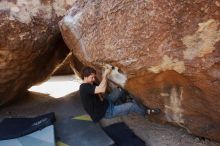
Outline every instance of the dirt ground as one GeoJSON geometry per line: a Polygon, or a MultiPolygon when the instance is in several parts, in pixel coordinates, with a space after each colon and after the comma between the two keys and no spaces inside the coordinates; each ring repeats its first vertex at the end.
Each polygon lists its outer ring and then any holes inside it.
{"type": "MultiPolygon", "coordinates": [[[[185,130],[181,128],[168,125],[162,125],[155,123],[151,122],[145,118],[138,116],[140,115],[130,114],[132,115],[120,117],[108,120],[104,118],[101,122],[101,125],[104,126],[109,125],[113,123],[123,121],[142,139],[146,142],[147,146],[220,146],[220,144],[210,140],[204,139],[188,134],[185,130]]],[[[30,117],[52,111],[55,112],[58,119],[63,117],[70,116],[73,109],[76,109],[76,114],[79,101],[79,96],[78,92],[72,93],[62,98],[56,99],[49,96],[45,94],[42,94],[31,92],[28,95],[28,96],[19,101],[17,101],[1,109],[0,110],[0,119],[7,117],[17,117],[30,116],[30,117]],[[73,102],[76,100],[77,98],[77,102],[73,102]]]]}

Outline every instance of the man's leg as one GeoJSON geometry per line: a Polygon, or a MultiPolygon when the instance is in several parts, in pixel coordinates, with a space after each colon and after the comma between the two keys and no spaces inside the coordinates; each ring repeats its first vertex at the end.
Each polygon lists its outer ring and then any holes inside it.
{"type": "Polygon", "coordinates": [[[110,102],[115,103],[118,99],[126,96],[125,91],[123,89],[119,88],[116,88],[112,89],[112,90],[107,96],[107,98],[110,102]]]}
{"type": "Polygon", "coordinates": [[[133,102],[129,102],[119,105],[115,105],[111,104],[107,110],[105,116],[105,118],[111,118],[124,115],[128,115],[130,113],[137,113],[143,116],[145,116],[146,112],[146,108],[142,106],[139,106],[135,101],[133,102]]]}

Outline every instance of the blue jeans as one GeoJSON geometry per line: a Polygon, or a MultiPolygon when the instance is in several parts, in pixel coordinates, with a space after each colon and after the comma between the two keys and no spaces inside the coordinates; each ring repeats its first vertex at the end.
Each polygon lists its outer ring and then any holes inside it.
{"type": "Polygon", "coordinates": [[[111,93],[107,95],[107,100],[108,98],[109,105],[106,111],[104,118],[111,118],[124,115],[128,115],[130,113],[137,113],[143,116],[145,116],[146,112],[146,108],[142,105],[139,104],[135,101],[124,103],[119,105],[115,105],[114,103],[117,99],[123,97],[121,96],[125,96],[125,91],[119,88],[114,88],[111,93]]]}

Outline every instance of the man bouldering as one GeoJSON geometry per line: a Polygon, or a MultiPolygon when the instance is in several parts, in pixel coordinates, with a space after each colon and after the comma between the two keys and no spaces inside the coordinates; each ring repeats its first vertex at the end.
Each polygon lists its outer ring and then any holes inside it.
{"type": "Polygon", "coordinates": [[[114,88],[108,95],[104,97],[99,95],[106,92],[107,82],[107,77],[110,73],[112,69],[113,68],[109,66],[107,67],[106,67],[102,75],[102,79],[99,85],[95,85],[96,75],[96,71],[94,68],[90,67],[86,67],[82,70],[82,74],[83,82],[80,86],[80,93],[81,99],[83,106],[86,111],[91,117],[94,122],[98,122],[99,121],[103,118],[112,118],[118,116],[127,115],[130,113],[137,113],[143,116],[147,115],[148,114],[158,114],[160,113],[160,109],[150,109],[140,104],[139,104],[134,100],[120,104],[115,104],[118,99],[125,97],[125,92],[123,89],[119,88],[114,88]]]}

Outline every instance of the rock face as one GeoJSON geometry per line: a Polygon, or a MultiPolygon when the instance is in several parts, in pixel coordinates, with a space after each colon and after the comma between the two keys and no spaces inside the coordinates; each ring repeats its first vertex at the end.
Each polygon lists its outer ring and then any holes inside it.
{"type": "Polygon", "coordinates": [[[39,0],[34,0],[30,1],[24,0],[9,0],[0,0],[0,35],[1,33],[0,42],[0,105],[1,105],[9,101],[21,93],[32,85],[44,80],[52,73],[57,64],[61,62],[69,52],[68,48],[66,48],[64,44],[58,27],[58,23],[74,1],[68,0],[49,0],[45,1],[39,0]]]}
{"type": "Polygon", "coordinates": [[[78,0],[73,6],[70,12],[59,22],[62,35],[67,45],[81,62],[86,65],[91,65],[100,71],[103,64],[110,64],[116,68],[111,74],[110,79],[128,90],[146,105],[150,107],[159,107],[162,111],[162,115],[155,117],[151,117],[165,122],[169,122],[186,128],[190,133],[215,140],[220,141],[220,99],[219,101],[220,90],[220,2],[216,0],[211,1],[201,0],[194,1],[188,0],[181,1],[169,0],[119,0],[115,1],[107,0],[101,0],[87,1],[78,0]]]}

